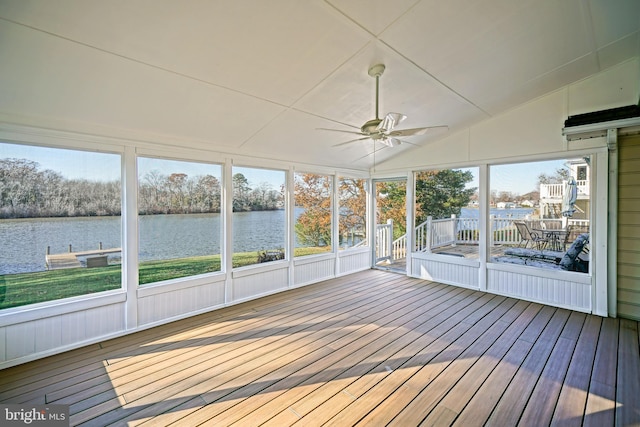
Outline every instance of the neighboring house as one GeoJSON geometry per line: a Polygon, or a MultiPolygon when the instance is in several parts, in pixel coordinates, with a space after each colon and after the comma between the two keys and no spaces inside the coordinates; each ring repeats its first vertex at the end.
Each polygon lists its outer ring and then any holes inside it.
{"type": "MultiPolygon", "coordinates": [[[[577,200],[575,204],[576,211],[571,219],[589,221],[590,202],[590,189],[591,183],[590,178],[590,168],[587,162],[583,159],[567,161],[570,177],[577,183],[577,200]]],[[[567,187],[567,180],[561,183],[545,184],[540,184],[540,210],[542,218],[562,218],[562,205],[567,187]]]]}

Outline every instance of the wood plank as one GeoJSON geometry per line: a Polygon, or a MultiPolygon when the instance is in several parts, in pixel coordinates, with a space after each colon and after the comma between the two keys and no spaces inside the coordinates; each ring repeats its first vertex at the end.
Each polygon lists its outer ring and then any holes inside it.
{"type": "MultiPolygon", "coordinates": [[[[127,410],[121,410],[117,416],[121,416],[144,409],[149,403],[191,387],[205,387],[208,383],[199,379],[199,374],[210,369],[217,371],[240,369],[243,365],[246,367],[260,357],[277,357],[278,352],[286,351],[287,345],[291,346],[300,345],[301,340],[314,332],[318,324],[329,329],[334,323],[344,325],[357,309],[371,311],[370,305],[374,299],[385,300],[385,294],[356,297],[355,293],[352,298],[344,299],[342,304],[324,300],[321,304],[326,308],[331,306],[334,310],[327,313],[321,310],[305,310],[293,317],[289,316],[280,323],[274,323],[269,316],[263,318],[264,324],[231,336],[213,337],[214,344],[196,347],[197,354],[180,364],[163,369],[155,375],[132,379],[127,376],[117,390],[126,400],[137,404],[127,404],[127,410]],[[359,305],[355,308],[354,301],[359,305]]],[[[119,401],[117,397],[102,394],[93,399],[84,399],[71,407],[72,420],[89,418],[93,417],[93,409],[96,404],[110,401],[115,404],[119,401]]],[[[103,414],[100,419],[95,419],[97,424],[106,424],[114,414],[103,414]]],[[[402,294],[398,293],[396,298],[403,298],[402,294]]],[[[217,378],[213,377],[210,381],[215,382],[217,378]]]]}
{"type": "MultiPolygon", "coordinates": [[[[63,372],[67,374],[66,381],[76,379],[75,383],[86,384],[86,378],[77,378],[87,369],[96,372],[111,381],[114,367],[108,375],[103,361],[106,356],[107,364],[112,365],[117,363],[116,358],[124,358],[128,364],[138,363],[132,356],[141,352],[136,344],[145,346],[142,354],[149,353],[149,357],[158,356],[161,349],[168,350],[175,346],[184,346],[183,340],[192,339],[201,334],[213,334],[219,336],[229,330],[238,331],[237,323],[242,321],[244,330],[250,330],[256,326],[255,322],[260,318],[261,310],[255,309],[249,313],[252,317],[249,321],[245,315],[241,320],[233,320],[234,316],[247,312],[246,304],[226,309],[221,313],[213,313],[192,319],[186,319],[177,323],[181,325],[178,329],[168,325],[170,332],[164,334],[165,339],[151,342],[144,342],[144,336],[153,337],[153,330],[162,330],[166,328],[154,328],[142,334],[131,335],[113,340],[105,346],[93,346],[88,349],[95,358],[88,359],[90,354],[81,349],[68,353],[66,358],[60,355],[45,359],[49,368],[33,369],[28,371],[34,375],[25,377],[26,381],[15,384],[23,393],[28,390],[43,391],[42,385],[37,381],[56,376],[59,385],[63,372]],[[198,320],[202,320],[204,328],[189,328],[190,325],[198,325],[198,320]],[[121,347],[129,350],[123,353],[117,351],[121,347]],[[109,356],[106,350],[111,351],[114,356],[109,356]],[[74,364],[74,357],[78,359],[78,365],[74,364]],[[95,360],[98,364],[93,363],[89,360],[95,360]],[[175,335],[178,330],[183,333],[175,335]],[[121,344],[115,346],[116,341],[121,344]],[[215,320],[212,326],[208,325],[215,320]]],[[[349,295],[355,299],[360,297],[353,293],[359,289],[375,291],[375,285],[385,286],[386,280],[382,275],[379,282],[373,282],[367,278],[355,283],[353,288],[334,294],[336,298],[349,295]]],[[[295,315],[296,311],[291,307],[291,295],[285,299],[268,297],[269,301],[278,302],[276,306],[269,306],[270,321],[280,314],[295,315]]],[[[306,298],[298,308],[298,313],[314,306],[321,309],[316,303],[331,304],[327,299],[331,291],[321,292],[316,298],[306,298]]],[[[0,392],[0,401],[11,397],[14,402],[26,401],[7,390],[0,392]]],[[[14,370],[19,376],[23,368],[17,366],[14,370]]],[[[3,379],[11,380],[10,374],[3,379]]],[[[24,368],[29,369],[30,364],[24,368]]]]}
{"type": "MultiPolygon", "coordinates": [[[[91,420],[96,425],[103,425],[115,421],[112,417],[130,416],[134,413],[143,410],[170,395],[180,395],[185,390],[189,390],[189,395],[205,393],[211,389],[232,379],[246,370],[252,370],[284,354],[288,354],[303,346],[313,345],[313,339],[331,332],[332,326],[343,332],[346,326],[358,321],[359,316],[383,316],[391,312],[397,311],[399,307],[409,305],[407,300],[414,298],[417,304],[422,298],[421,293],[425,292],[425,288],[416,288],[408,293],[397,293],[391,298],[382,294],[378,299],[388,304],[396,303],[382,310],[377,306],[372,306],[370,300],[374,297],[361,297],[358,301],[359,307],[355,307],[350,302],[342,307],[334,302],[329,314],[321,312],[319,317],[314,316],[300,319],[285,330],[270,330],[260,331],[260,340],[247,343],[233,339],[231,343],[226,343],[221,351],[214,348],[205,351],[182,365],[171,370],[163,370],[163,374],[170,373],[160,379],[154,378],[153,382],[145,382],[145,378],[120,386],[120,392],[128,403],[116,413],[112,412],[91,420]],[[209,370],[219,374],[204,379],[200,378],[200,373],[209,370]],[[322,325],[321,329],[314,325],[322,325]]],[[[77,414],[78,419],[92,415],[92,407],[83,402],[86,407],[81,414],[77,414]]],[[[75,408],[71,406],[72,414],[75,408]]],[[[115,398],[110,399],[115,402],[115,398]]]]}
{"type": "MultiPolygon", "coordinates": [[[[210,421],[215,422],[220,422],[224,424],[237,421],[243,417],[248,415],[268,418],[284,408],[288,408],[301,398],[319,389],[347,371],[356,362],[367,371],[373,369],[381,363],[380,359],[382,354],[386,352],[399,352],[402,348],[416,341],[416,336],[412,331],[416,328],[432,328],[441,321],[459,309],[459,302],[451,298],[447,301],[438,299],[429,304],[425,305],[425,315],[394,331],[392,338],[397,338],[387,346],[381,348],[377,345],[367,345],[337,361],[333,369],[327,371],[323,370],[321,365],[315,364],[296,375],[297,378],[291,379],[292,387],[276,396],[271,395],[275,389],[267,389],[268,398],[252,399],[250,411],[239,411],[235,408],[210,421]],[[337,366],[345,366],[339,370],[337,366]]],[[[458,295],[473,295],[477,299],[477,294],[462,289],[458,295]]],[[[294,415],[294,422],[299,417],[289,410],[285,410],[286,415],[294,415]]]]}
{"type": "Polygon", "coordinates": [[[640,367],[639,358],[638,323],[625,319],[620,319],[620,329],[618,353],[618,364],[617,379],[616,383],[620,385],[616,389],[616,404],[615,419],[616,425],[625,426],[640,425],[640,367]]]}
{"type": "MultiPolygon", "coordinates": [[[[271,313],[285,313],[290,311],[290,303],[298,299],[302,299],[310,304],[319,301],[325,301],[330,296],[340,297],[347,294],[388,288],[388,279],[383,272],[369,270],[359,279],[349,281],[346,277],[336,279],[335,283],[326,283],[339,288],[323,287],[323,283],[315,284],[313,294],[304,294],[305,289],[300,288],[277,294],[249,302],[236,305],[150,329],[144,331],[144,333],[127,335],[97,344],[43,359],[47,361],[47,367],[42,367],[39,361],[28,363],[11,368],[11,372],[24,375],[20,372],[27,371],[33,376],[42,372],[58,376],[63,372],[73,370],[74,366],[68,367],[76,359],[81,362],[89,356],[86,352],[98,353],[95,358],[90,360],[102,360],[109,351],[127,358],[128,353],[117,353],[118,349],[126,348],[135,353],[137,350],[130,350],[137,345],[156,345],[154,339],[158,340],[165,339],[169,342],[176,339],[175,333],[180,332],[193,335],[201,332],[195,328],[237,317],[235,316],[253,314],[258,317],[261,311],[267,310],[271,313]],[[350,284],[348,288],[340,289],[340,285],[350,284]]],[[[10,376],[0,377],[0,386],[6,381],[12,381],[10,376]]],[[[177,339],[183,339],[188,335],[179,335],[177,339]]]]}
{"type": "Polygon", "coordinates": [[[587,316],[584,327],[580,335],[565,378],[551,422],[551,426],[581,426],[583,418],[596,351],[596,346],[602,323],[602,318],[594,316],[587,316]]]}
{"type": "Polygon", "coordinates": [[[601,331],[597,345],[593,368],[591,374],[591,379],[583,423],[584,427],[614,426],[615,408],[615,393],[616,383],[619,319],[604,318],[602,324],[601,331]]]}
{"type": "MultiPolygon", "coordinates": [[[[419,390],[418,394],[398,414],[398,408],[389,404],[390,399],[386,399],[370,411],[360,422],[364,424],[372,423],[389,422],[397,423],[401,425],[416,425],[424,421],[436,406],[468,372],[488,349],[496,346],[499,339],[512,324],[506,317],[515,314],[519,316],[524,310],[528,304],[514,304],[507,312],[501,313],[499,309],[493,311],[473,326],[484,331],[475,341],[472,334],[467,334],[467,339],[473,340],[468,346],[459,340],[451,346],[459,346],[465,350],[456,355],[456,351],[452,348],[442,354],[444,359],[434,359],[433,363],[440,365],[436,370],[424,367],[406,382],[399,390],[419,390]],[[492,325],[486,328],[483,324],[492,325]]],[[[516,332],[517,328],[513,328],[511,332],[516,332]]]]}
{"type": "Polygon", "coordinates": [[[509,327],[489,348],[455,385],[423,421],[423,425],[451,425],[476,393],[498,364],[505,356],[520,335],[542,308],[539,304],[528,304],[527,308],[511,323],[509,327]]]}
{"type": "Polygon", "coordinates": [[[551,421],[567,370],[586,316],[582,313],[573,312],[569,318],[545,365],[541,375],[536,384],[519,421],[519,425],[525,426],[534,424],[549,425],[551,421]]]}
{"type": "MultiPolygon", "coordinates": [[[[380,395],[388,395],[387,390],[394,390],[409,376],[444,350],[450,342],[456,339],[470,329],[472,325],[461,321],[472,311],[490,311],[503,300],[494,298],[488,299],[483,296],[456,313],[443,320],[427,334],[426,340],[421,339],[402,349],[402,353],[384,358],[373,355],[373,359],[380,360],[373,370],[368,366],[354,366],[310,394],[300,399],[290,406],[291,410],[282,411],[275,417],[269,420],[265,425],[282,425],[282,417],[286,417],[292,412],[304,418],[304,422],[314,424],[320,419],[327,419],[333,416],[341,409],[354,403],[354,398],[358,398],[357,405],[369,406],[367,399],[360,395],[375,383],[377,390],[383,390],[380,395]],[[429,340],[428,337],[441,336],[446,336],[446,340],[429,340]]],[[[354,406],[349,410],[355,410],[354,406]]]]}
{"type": "Polygon", "coordinates": [[[481,425],[485,424],[494,409],[534,345],[557,311],[550,307],[543,307],[538,313],[502,359],[474,396],[465,407],[453,424],[458,426],[481,425]]]}
{"type": "Polygon", "coordinates": [[[558,310],[535,343],[530,352],[511,382],[504,392],[502,397],[489,418],[488,423],[495,425],[516,425],[525,407],[551,353],[565,325],[570,313],[565,310],[558,310]]]}

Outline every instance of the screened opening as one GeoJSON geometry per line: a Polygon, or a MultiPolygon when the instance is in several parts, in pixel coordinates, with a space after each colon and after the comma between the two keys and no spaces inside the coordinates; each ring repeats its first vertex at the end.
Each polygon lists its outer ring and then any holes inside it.
{"type": "Polygon", "coordinates": [[[138,157],[138,168],[139,281],[141,285],[156,282],[220,271],[221,267],[221,165],[143,157],[138,157]]]}
{"type": "Polygon", "coordinates": [[[480,239],[478,190],[479,168],[465,168],[463,169],[449,169],[422,171],[415,172],[414,176],[415,184],[415,251],[420,252],[432,253],[477,259],[480,239]]]}
{"type": "Polygon", "coordinates": [[[366,222],[367,208],[367,180],[360,178],[340,177],[338,185],[339,221],[339,249],[342,250],[355,247],[366,246],[368,242],[366,222]]]}
{"type": "Polygon", "coordinates": [[[295,257],[331,252],[332,248],[332,177],[328,175],[322,175],[310,173],[295,173],[294,177],[295,219],[294,227],[295,231],[295,257]]]}
{"type": "Polygon", "coordinates": [[[286,259],[285,246],[286,227],[285,192],[286,175],[285,171],[233,166],[233,267],[238,267],[286,259]]]}
{"type": "Polygon", "coordinates": [[[122,284],[121,273],[122,246],[121,241],[121,156],[116,154],[0,143],[0,309],[49,301],[121,288],[122,284]]]}
{"type": "Polygon", "coordinates": [[[490,221],[492,262],[523,265],[550,270],[589,272],[589,255],[591,196],[590,157],[490,166],[491,195],[491,212],[490,221]]]}

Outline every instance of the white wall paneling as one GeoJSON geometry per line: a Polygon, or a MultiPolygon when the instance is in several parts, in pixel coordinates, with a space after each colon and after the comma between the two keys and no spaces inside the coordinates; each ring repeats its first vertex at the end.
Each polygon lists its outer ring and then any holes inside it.
{"type": "Polygon", "coordinates": [[[106,339],[124,331],[124,303],[116,303],[45,317],[9,324],[1,328],[0,336],[2,345],[0,353],[0,360],[7,363],[0,363],[0,368],[24,362],[79,346],[106,339]]]}
{"type": "Polygon", "coordinates": [[[213,276],[193,279],[173,285],[154,285],[147,287],[142,286],[138,290],[138,320],[140,326],[160,322],[164,323],[170,319],[174,319],[213,309],[224,305],[224,275],[213,276]]]}
{"type": "Polygon", "coordinates": [[[437,281],[443,283],[475,289],[479,289],[479,262],[463,258],[443,255],[427,255],[422,253],[412,254],[412,276],[427,280],[437,281]]]}
{"type": "Polygon", "coordinates": [[[261,296],[288,289],[288,284],[289,264],[286,262],[273,262],[268,265],[237,270],[232,273],[233,279],[233,283],[230,302],[238,302],[255,298],[261,296]]]}
{"type": "Polygon", "coordinates": [[[490,292],[545,304],[590,313],[592,304],[591,297],[592,293],[591,276],[587,274],[559,271],[549,271],[533,267],[529,267],[488,264],[487,270],[488,278],[487,290],[490,292]]]}
{"type": "Polygon", "coordinates": [[[371,268],[371,255],[370,248],[366,246],[366,248],[342,251],[338,255],[338,275],[342,275],[364,270],[365,269],[371,268]]]}
{"type": "Polygon", "coordinates": [[[319,256],[310,256],[294,260],[294,273],[293,286],[300,286],[316,282],[321,280],[325,280],[335,276],[335,256],[332,253],[328,256],[323,255],[319,256]]]}

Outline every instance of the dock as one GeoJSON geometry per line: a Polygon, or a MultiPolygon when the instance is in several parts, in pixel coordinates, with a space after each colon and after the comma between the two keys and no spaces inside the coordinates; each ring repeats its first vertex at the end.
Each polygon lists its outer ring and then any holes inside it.
{"type": "Polygon", "coordinates": [[[69,252],[56,254],[50,254],[48,247],[45,260],[47,270],[54,270],[70,268],[80,268],[82,265],[77,257],[87,257],[87,265],[88,268],[95,267],[107,266],[107,255],[109,254],[122,252],[122,248],[115,248],[103,249],[100,244],[99,249],[73,252],[70,244],[69,247],[69,252]]]}

